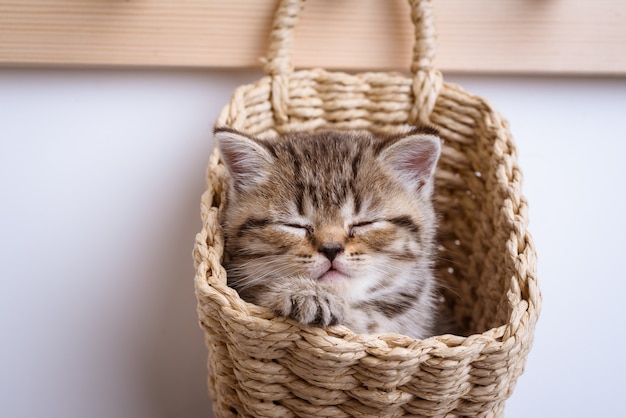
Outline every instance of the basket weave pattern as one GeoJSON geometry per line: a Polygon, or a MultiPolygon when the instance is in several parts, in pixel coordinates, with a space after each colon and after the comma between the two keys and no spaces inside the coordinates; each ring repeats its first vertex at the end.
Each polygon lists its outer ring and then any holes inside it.
{"type": "Polygon", "coordinates": [[[277,10],[265,70],[268,76],[237,89],[215,123],[265,138],[290,130],[375,128],[392,132],[408,124],[428,123],[438,129],[445,144],[436,174],[435,207],[440,216],[438,277],[443,284],[446,301],[466,336],[443,335],[419,341],[396,334],[357,335],[341,325],[326,329],[304,326],[244,301],[226,283],[226,273],[222,265],[224,242],[219,222],[227,175],[216,151],[210,158],[206,191],[201,198],[202,231],[197,235],[194,253],[199,322],[205,332],[208,351],[209,391],[216,417],[282,417],[305,416],[315,417],[484,416],[501,416],[530,350],[541,301],[535,273],[536,263],[534,247],[527,230],[527,202],[521,194],[521,177],[514,145],[506,123],[485,100],[443,81],[440,73],[432,67],[434,30],[431,1],[410,1],[417,36],[410,76],[397,73],[367,73],[354,75],[317,69],[294,71],[290,61],[293,31],[303,0],[283,0],[277,10]]]}

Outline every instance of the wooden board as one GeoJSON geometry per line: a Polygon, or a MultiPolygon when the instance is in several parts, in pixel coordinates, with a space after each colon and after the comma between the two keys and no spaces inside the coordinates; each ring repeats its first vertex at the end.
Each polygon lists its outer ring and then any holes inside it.
{"type": "MultiPolygon", "coordinates": [[[[49,65],[211,67],[258,67],[267,47],[268,34],[277,0],[80,0],[0,0],[0,65],[49,65]]],[[[434,0],[439,35],[436,65],[444,71],[500,73],[542,73],[626,75],[626,0],[434,0]]],[[[408,69],[413,32],[408,16],[408,6],[406,0],[309,0],[297,26],[295,60],[296,66],[356,70],[408,69]]]]}

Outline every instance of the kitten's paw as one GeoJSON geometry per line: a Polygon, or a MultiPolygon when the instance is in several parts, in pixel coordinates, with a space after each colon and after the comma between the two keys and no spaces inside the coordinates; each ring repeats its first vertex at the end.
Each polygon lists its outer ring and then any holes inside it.
{"type": "Polygon", "coordinates": [[[343,303],[334,295],[325,291],[306,291],[291,295],[289,302],[289,312],[286,316],[295,319],[304,324],[311,324],[324,327],[340,323],[343,319],[344,314],[343,303]]]}
{"type": "Polygon", "coordinates": [[[265,298],[264,305],[276,312],[277,314],[297,320],[301,323],[320,326],[324,327],[341,323],[344,317],[344,301],[337,296],[323,289],[302,289],[298,291],[272,295],[275,297],[265,298]]]}

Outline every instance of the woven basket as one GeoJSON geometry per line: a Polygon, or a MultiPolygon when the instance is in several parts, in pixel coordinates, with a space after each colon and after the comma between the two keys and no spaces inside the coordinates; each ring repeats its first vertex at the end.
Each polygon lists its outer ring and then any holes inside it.
{"type": "Polygon", "coordinates": [[[239,87],[215,124],[227,126],[261,137],[271,137],[288,130],[371,128],[394,131],[408,124],[430,124],[438,129],[445,144],[436,174],[435,206],[440,216],[439,246],[437,274],[443,285],[446,301],[465,336],[443,335],[418,341],[398,334],[358,335],[342,326],[323,328],[305,326],[243,301],[234,290],[226,286],[226,273],[221,263],[224,245],[219,219],[225,196],[226,172],[216,151],[211,157],[208,172],[208,186],[201,203],[203,227],[196,239],[194,254],[196,269],[195,284],[200,325],[205,332],[208,350],[209,392],[216,417],[315,417],[500,416],[521,372],[532,343],[541,300],[535,274],[535,251],[527,229],[527,204],[520,192],[521,178],[514,145],[506,123],[484,100],[443,81],[440,73],[432,67],[434,51],[434,30],[431,1],[410,0],[416,37],[410,76],[397,73],[366,73],[354,75],[318,69],[295,71],[290,61],[293,29],[304,0],[283,0],[276,13],[265,70],[268,75],[253,84],[239,87]]]}

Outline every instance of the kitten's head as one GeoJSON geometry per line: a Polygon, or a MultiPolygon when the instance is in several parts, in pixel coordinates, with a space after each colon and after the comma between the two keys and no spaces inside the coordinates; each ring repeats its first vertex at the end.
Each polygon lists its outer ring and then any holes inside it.
{"type": "MultiPolygon", "coordinates": [[[[441,150],[440,140],[433,129],[416,129],[401,135],[381,136],[365,131],[354,132],[332,131],[291,133],[272,140],[262,140],[228,129],[216,129],[215,136],[223,161],[229,173],[229,189],[223,219],[226,248],[229,258],[227,266],[229,283],[241,292],[261,286],[271,286],[272,280],[279,277],[304,276],[343,287],[347,297],[357,301],[377,290],[392,286],[399,277],[410,277],[429,269],[435,225],[435,217],[431,202],[434,170],[441,150]]],[[[254,290],[249,290],[248,299],[254,300],[254,290]]]]}

